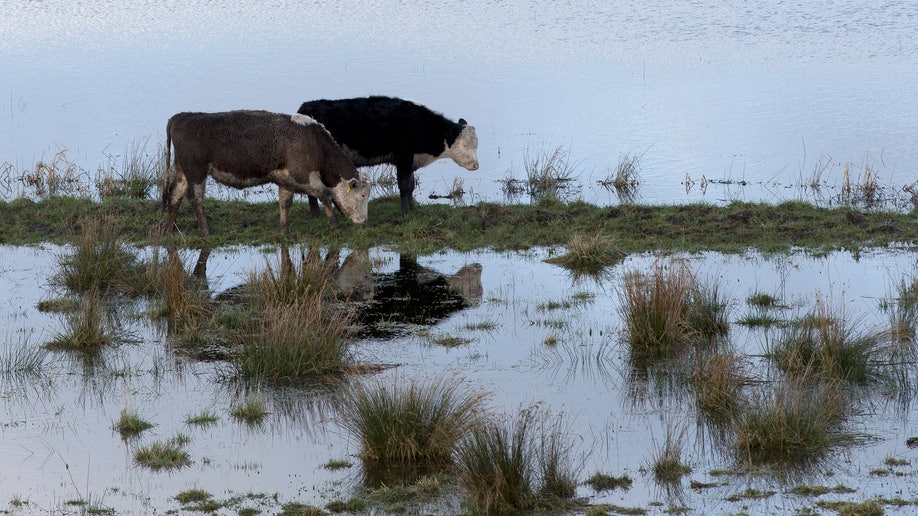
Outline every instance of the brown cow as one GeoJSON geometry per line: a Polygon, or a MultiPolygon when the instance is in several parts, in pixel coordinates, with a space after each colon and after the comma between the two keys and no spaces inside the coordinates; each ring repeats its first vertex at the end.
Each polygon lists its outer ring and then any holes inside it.
{"type": "Polygon", "coordinates": [[[299,122],[291,121],[291,116],[260,111],[232,111],[219,113],[178,113],[167,122],[163,203],[168,209],[167,229],[176,228],[177,209],[186,194],[196,214],[202,233],[207,236],[210,232],[203,206],[206,179],[208,175],[223,184],[240,189],[270,183],[278,184],[280,201],[280,228],[286,232],[288,225],[288,215],[294,192],[317,197],[322,201],[332,229],[340,227],[332,206],[336,206],[355,223],[366,223],[370,183],[354,166],[324,127],[315,123],[303,123],[302,115],[294,115],[299,122]],[[175,178],[169,178],[170,146],[175,148],[175,178]]]}

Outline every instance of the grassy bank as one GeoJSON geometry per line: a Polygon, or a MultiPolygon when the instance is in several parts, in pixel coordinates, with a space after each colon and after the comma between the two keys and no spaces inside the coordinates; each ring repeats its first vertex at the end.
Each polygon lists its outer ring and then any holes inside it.
{"type": "Polygon", "coordinates": [[[189,208],[185,205],[177,224],[182,230],[164,238],[159,234],[166,218],[158,202],[113,198],[101,202],[59,196],[36,202],[23,199],[0,203],[0,244],[21,245],[43,242],[63,243],[75,232],[83,215],[114,216],[123,228],[122,238],[142,245],[156,242],[186,246],[250,245],[303,242],[353,248],[388,246],[402,252],[427,253],[446,248],[462,250],[490,247],[498,249],[523,249],[534,246],[567,244],[571,234],[602,235],[613,240],[622,251],[671,250],[736,252],[751,248],[769,252],[798,247],[819,251],[915,243],[918,239],[918,220],[913,213],[862,211],[851,208],[819,208],[803,202],[789,202],[777,205],[735,202],[725,206],[694,204],[675,206],[630,206],[599,207],[579,202],[505,205],[484,203],[471,206],[423,205],[407,217],[400,214],[397,199],[381,199],[370,202],[368,224],[360,226],[345,222],[341,230],[332,234],[325,219],[309,217],[306,202],[298,201],[291,213],[290,234],[285,236],[277,229],[278,203],[205,200],[213,235],[203,240],[189,208]]]}

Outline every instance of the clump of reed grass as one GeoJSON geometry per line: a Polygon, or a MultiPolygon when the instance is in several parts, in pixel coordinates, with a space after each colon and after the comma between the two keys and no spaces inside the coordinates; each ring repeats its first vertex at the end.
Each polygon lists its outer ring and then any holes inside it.
{"type": "Polygon", "coordinates": [[[568,161],[569,153],[564,147],[558,146],[551,152],[544,151],[533,156],[527,153],[524,159],[524,167],[527,179],[526,184],[529,195],[534,199],[561,199],[562,195],[572,184],[575,179],[576,166],[568,161]]]}
{"type": "Polygon", "coordinates": [[[633,481],[627,474],[617,477],[600,472],[597,472],[584,482],[584,483],[597,492],[612,490],[619,488],[626,490],[630,489],[633,483],[633,481]]]}
{"type": "Polygon", "coordinates": [[[298,263],[293,262],[286,248],[282,248],[278,257],[279,266],[273,266],[269,261],[263,271],[251,273],[244,287],[256,310],[266,307],[292,305],[303,299],[309,300],[315,297],[316,292],[331,293],[326,287],[326,280],[329,276],[327,264],[320,260],[305,258],[298,263]]]}
{"type": "Polygon", "coordinates": [[[47,352],[45,348],[29,345],[28,340],[22,340],[16,345],[8,344],[3,347],[2,354],[0,354],[0,374],[8,378],[17,378],[41,375],[45,369],[45,363],[47,356],[47,352]]]}
{"type": "Polygon", "coordinates": [[[638,168],[640,156],[632,154],[624,154],[620,159],[614,171],[608,176],[598,183],[605,188],[610,190],[614,190],[623,202],[630,202],[634,200],[636,191],[639,184],[638,175],[638,168]]]}
{"type": "Polygon", "coordinates": [[[101,218],[85,217],[79,221],[77,228],[72,235],[73,254],[58,255],[58,264],[59,272],[57,280],[73,292],[82,293],[94,290],[104,293],[114,291],[129,294],[147,293],[152,291],[153,285],[146,273],[145,267],[139,263],[134,255],[126,249],[120,238],[121,229],[114,216],[109,215],[101,218]]]}
{"type": "Polygon", "coordinates": [[[166,441],[158,441],[146,446],[138,447],[134,452],[134,461],[138,464],[149,468],[153,470],[159,470],[164,469],[168,470],[179,469],[187,466],[191,464],[190,456],[183,446],[187,443],[185,439],[177,438],[173,438],[166,441]]]}
{"type": "Polygon", "coordinates": [[[67,155],[67,149],[59,147],[57,151],[51,159],[38,161],[32,170],[24,173],[21,180],[25,186],[33,188],[37,197],[49,197],[70,194],[85,195],[89,193],[87,171],[71,161],[67,155]]]}
{"type": "Polygon", "coordinates": [[[816,460],[832,447],[850,441],[850,436],[841,431],[841,425],[846,415],[848,407],[843,393],[838,383],[826,382],[817,384],[801,379],[782,383],[775,391],[758,393],[740,413],[735,422],[735,439],[733,447],[737,455],[741,460],[755,464],[767,463],[792,465],[803,464],[816,460]]]}
{"type": "Polygon", "coordinates": [[[649,273],[634,272],[627,275],[619,292],[621,300],[621,312],[625,322],[625,336],[633,351],[651,356],[662,356],[683,350],[695,342],[725,333],[727,329],[724,312],[726,305],[720,298],[718,290],[701,286],[687,265],[678,261],[671,261],[666,265],[657,262],[649,273]]]}
{"type": "Polygon", "coordinates": [[[105,345],[115,341],[117,336],[106,316],[103,303],[98,294],[92,291],[82,297],[79,310],[67,314],[65,328],[62,332],[56,333],[50,341],[45,344],[48,349],[93,352],[100,350],[105,345]]]}
{"type": "Polygon", "coordinates": [[[341,373],[350,360],[348,346],[347,333],[352,317],[344,308],[327,304],[324,287],[309,294],[300,294],[297,301],[288,305],[271,305],[264,309],[261,316],[245,324],[239,336],[241,347],[231,360],[237,375],[247,378],[278,381],[296,381],[341,373]]]}
{"type": "Polygon", "coordinates": [[[135,437],[144,431],[154,426],[140,417],[137,413],[126,408],[122,408],[119,418],[114,424],[114,428],[121,436],[124,440],[135,437]]]}
{"type": "Polygon", "coordinates": [[[254,394],[248,396],[241,402],[233,406],[231,410],[231,415],[235,418],[251,425],[257,425],[263,422],[264,418],[269,414],[266,408],[262,397],[254,394]]]}
{"type": "Polygon", "coordinates": [[[176,249],[172,248],[168,250],[168,257],[164,263],[160,261],[158,253],[148,265],[149,273],[159,278],[157,287],[162,303],[162,315],[168,319],[170,331],[188,340],[198,340],[205,331],[213,314],[213,307],[207,290],[199,287],[189,276],[186,272],[180,256],[176,249]]]}
{"type": "Polygon", "coordinates": [[[686,431],[685,427],[677,433],[672,429],[667,429],[666,438],[662,446],[656,449],[653,457],[650,461],[649,465],[654,475],[655,480],[660,483],[670,484],[678,482],[683,476],[691,472],[691,468],[682,462],[682,455],[683,443],[686,431]]]}
{"type": "Polygon", "coordinates": [[[339,412],[343,425],[359,443],[361,459],[374,466],[391,466],[439,465],[451,463],[454,448],[480,421],[484,395],[467,391],[458,384],[439,379],[426,383],[410,382],[407,386],[396,384],[387,387],[380,382],[357,383],[341,392],[339,412]]]}
{"type": "Polygon", "coordinates": [[[847,321],[844,312],[834,311],[827,303],[820,301],[812,313],[786,328],[773,347],[771,353],[779,368],[786,373],[795,377],[806,376],[810,378],[848,381],[856,383],[864,383],[880,376],[881,371],[877,359],[885,336],[880,333],[857,333],[854,326],[847,321]]]}
{"type": "Polygon", "coordinates": [[[210,410],[204,410],[199,413],[187,416],[185,420],[185,424],[203,427],[211,426],[220,420],[216,413],[210,410]]]}
{"type": "Polygon", "coordinates": [[[692,384],[697,407],[711,421],[722,423],[728,423],[736,417],[743,405],[743,389],[750,379],[744,370],[742,357],[732,352],[726,351],[712,354],[698,363],[692,377],[692,384]]]}
{"type": "Polygon", "coordinates": [[[512,514],[563,505],[572,495],[576,483],[570,456],[570,446],[564,443],[563,436],[556,432],[557,426],[541,426],[541,432],[537,427],[538,420],[534,412],[527,410],[521,412],[515,419],[504,423],[488,422],[474,429],[469,436],[460,443],[456,453],[460,480],[467,492],[474,510],[486,514],[512,514]]]}
{"type": "Polygon", "coordinates": [[[599,233],[589,236],[579,233],[574,233],[567,241],[567,253],[546,259],[547,263],[557,264],[574,271],[587,274],[597,274],[609,266],[619,262],[625,257],[625,252],[618,247],[612,238],[599,233]]]}
{"type": "Polygon", "coordinates": [[[121,157],[121,165],[118,171],[112,163],[117,157],[109,155],[109,165],[107,169],[99,169],[95,182],[100,198],[119,197],[124,197],[143,200],[148,198],[158,183],[163,166],[162,159],[164,150],[158,147],[152,154],[146,151],[148,140],[134,140],[121,157]]]}

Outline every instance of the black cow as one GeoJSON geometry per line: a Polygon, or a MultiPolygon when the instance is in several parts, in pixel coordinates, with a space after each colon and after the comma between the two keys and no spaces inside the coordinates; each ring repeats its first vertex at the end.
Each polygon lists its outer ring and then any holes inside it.
{"type": "Polygon", "coordinates": [[[205,236],[210,232],[203,206],[206,179],[208,175],[222,183],[239,189],[270,183],[278,184],[280,203],[280,228],[286,232],[288,224],[288,213],[294,193],[306,194],[322,200],[332,230],[340,227],[331,205],[334,204],[355,223],[366,223],[370,186],[369,180],[362,176],[327,131],[313,120],[298,114],[292,116],[261,111],[233,111],[220,113],[179,113],[169,119],[166,132],[165,167],[162,197],[168,212],[167,229],[175,228],[178,207],[186,193],[196,214],[201,231],[205,236]],[[175,150],[175,178],[169,175],[171,145],[175,150]]]}
{"type": "MultiPolygon", "coordinates": [[[[453,122],[423,106],[397,98],[373,96],[372,97],[335,100],[316,100],[302,103],[298,111],[315,119],[326,127],[358,167],[387,163],[396,165],[402,212],[406,213],[414,208],[413,192],[415,184],[413,175],[416,170],[438,159],[448,157],[467,170],[477,170],[479,166],[477,155],[478,139],[474,128],[463,119],[453,122]]],[[[310,206],[314,215],[318,210],[318,203],[310,196],[310,206]]]]}

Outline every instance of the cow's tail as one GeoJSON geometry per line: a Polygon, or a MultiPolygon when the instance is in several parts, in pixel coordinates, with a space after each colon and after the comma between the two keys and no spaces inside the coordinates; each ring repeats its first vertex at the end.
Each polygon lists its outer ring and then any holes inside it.
{"type": "Polygon", "coordinates": [[[170,182],[171,184],[171,140],[172,118],[167,122],[166,137],[162,175],[162,193],[161,191],[163,208],[168,210],[171,193],[170,182]]]}

